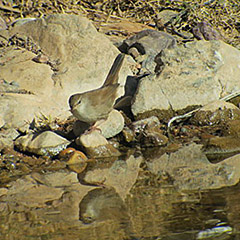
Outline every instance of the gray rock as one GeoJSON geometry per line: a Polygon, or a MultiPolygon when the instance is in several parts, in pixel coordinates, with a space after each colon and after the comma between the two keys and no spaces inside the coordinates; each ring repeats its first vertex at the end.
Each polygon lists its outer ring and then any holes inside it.
{"type": "MultiPolygon", "coordinates": [[[[1,53],[0,78],[9,83],[15,81],[19,87],[13,91],[5,91],[0,97],[0,116],[9,127],[18,127],[30,122],[41,113],[52,118],[57,117],[61,119],[65,118],[70,115],[68,103],[69,96],[75,93],[82,92],[97,88],[101,86],[114,60],[118,53],[118,51],[108,39],[97,31],[89,20],[81,16],[59,14],[46,17],[27,22],[22,25],[17,25],[8,30],[0,31],[0,40],[9,39],[19,43],[22,47],[16,48],[8,47],[1,53]],[[32,61],[39,52],[43,53],[49,60],[44,63],[39,63],[32,61]]],[[[132,74],[124,62],[119,79],[121,86],[119,95],[123,94],[124,90],[123,86],[127,75],[132,74]]]]}
{"type": "Polygon", "coordinates": [[[233,47],[221,41],[197,41],[182,45],[172,49],[165,49],[160,57],[163,65],[163,68],[159,76],[151,75],[141,79],[139,85],[132,107],[132,111],[135,116],[158,109],[162,112],[167,112],[183,110],[191,106],[205,105],[233,92],[240,90],[240,84],[239,80],[240,70],[238,63],[240,60],[240,51],[233,47]]]}
{"type": "MultiPolygon", "coordinates": [[[[127,48],[128,53],[132,55],[135,59],[138,62],[142,62],[142,67],[148,71],[152,73],[156,72],[156,68],[157,64],[155,60],[155,58],[163,49],[175,47],[176,43],[176,41],[174,37],[164,32],[160,32],[155,30],[150,29],[146,29],[137,33],[137,34],[125,40],[123,44],[124,47],[127,48]]],[[[141,71],[144,72],[144,70],[141,71]]]]}
{"type": "Polygon", "coordinates": [[[49,156],[54,156],[67,147],[70,143],[68,140],[50,131],[46,131],[39,134],[29,134],[19,138],[15,140],[14,145],[22,151],[26,151],[40,155],[49,156]]]}

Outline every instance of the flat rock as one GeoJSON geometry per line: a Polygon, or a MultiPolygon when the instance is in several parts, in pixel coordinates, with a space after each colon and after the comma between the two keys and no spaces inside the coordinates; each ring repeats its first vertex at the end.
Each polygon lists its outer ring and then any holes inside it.
{"type": "Polygon", "coordinates": [[[54,156],[67,147],[70,143],[68,140],[50,131],[46,131],[39,134],[29,134],[25,136],[19,137],[19,138],[15,140],[15,146],[18,148],[22,151],[26,151],[40,155],[49,156],[54,156]]]}
{"type": "Polygon", "coordinates": [[[157,110],[159,115],[175,111],[184,110],[189,107],[198,106],[203,106],[220,98],[229,94],[240,90],[240,84],[239,80],[240,70],[238,63],[240,59],[240,51],[237,49],[221,41],[202,41],[191,42],[171,49],[165,49],[159,56],[160,60],[158,62],[159,66],[162,70],[158,76],[154,75],[147,76],[141,79],[139,85],[132,107],[132,111],[134,115],[140,117],[157,110]]]}
{"type": "MultiPolygon", "coordinates": [[[[0,77],[5,83],[9,85],[14,81],[17,85],[16,89],[4,92],[0,97],[0,117],[7,126],[18,127],[32,121],[34,117],[38,117],[41,113],[47,116],[65,118],[70,115],[68,103],[69,96],[75,93],[83,92],[100,87],[109,71],[114,60],[118,53],[117,49],[104,35],[99,33],[88,19],[84,17],[75,15],[56,14],[47,17],[29,21],[22,24],[16,24],[8,30],[4,30],[0,31],[0,42],[15,38],[21,42],[21,47],[8,47],[1,51],[0,77]],[[34,60],[39,52],[45,55],[48,60],[44,62],[38,62],[34,60]]],[[[121,85],[119,95],[123,94],[124,90],[123,86],[127,75],[131,75],[131,71],[126,66],[125,62],[120,73],[119,81],[121,85]]]]}

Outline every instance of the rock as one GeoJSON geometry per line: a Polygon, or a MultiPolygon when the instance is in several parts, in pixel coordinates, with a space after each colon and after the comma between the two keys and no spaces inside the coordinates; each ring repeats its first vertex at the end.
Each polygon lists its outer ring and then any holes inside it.
{"type": "Polygon", "coordinates": [[[172,22],[172,20],[177,18],[179,14],[179,12],[177,11],[167,9],[162,11],[157,14],[157,22],[158,24],[156,25],[164,25],[166,26],[172,22]]]}
{"type": "Polygon", "coordinates": [[[105,138],[109,138],[113,137],[122,131],[124,126],[124,118],[120,112],[114,109],[114,110],[111,111],[106,121],[103,122],[98,125],[98,121],[96,124],[101,131],[101,133],[105,138]]]}
{"type": "Polygon", "coordinates": [[[160,32],[155,30],[150,29],[146,29],[137,33],[137,34],[129,38],[124,41],[124,45],[126,45],[129,50],[133,47],[136,48],[141,55],[147,54],[148,55],[153,53],[156,54],[160,53],[161,51],[162,50],[166,48],[170,48],[176,45],[176,41],[173,36],[170,35],[164,32],[160,32]]]}
{"type": "Polygon", "coordinates": [[[132,113],[139,118],[143,118],[147,116],[156,115],[162,116],[161,119],[165,117],[170,117],[169,114],[173,111],[185,111],[188,107],[203,106],[220,98],[229,94],[240,90],[240,84],[239,80],[240,70],[238,63],[240,59],[240,51],[237,49],[221,41],[203,41],[190,42],[172,49],[165,49],[159,57],[161,61],[158,61],[162,70],[159,76],[151,75],[145,77],[140,80],[138,89],[132,105],[132,113]],[[162,66],[160,63],[162,60],[162,66]]]}
{"type": "Polygon", "coordinates": [[[64,138],[50,131],[46,131],[39,134],[29,134],[22,137],[17,138],[14,143],[16,147],[22,151],[26,151],[40,155],[49,156],[54,156],[58,154],[61,151],[66,148],[66,146],[70,144],[70,142],[64,138]]]}
{"type": "Polygon", "coordinates": [[[217,40],[221,39],[221,35],[215,30],[213,28],[210,23],[206,22],[207,21],[203,21],[198,23],[197,23],[196,27],[194,27],[192,31],[195,37],[199,40],[217,40]]]}
{"type": "Polygon", "coordinates": [[[128,143],[133,142],[135,139],[135,135],[133,131],[133,130],[126,126],[123,128],[123,129],[122,133],[125,141],[128,143]]]}
{"type": "Polygon", "coordinates": [[[92,184],[101,183],[105,185],[103,186],[109,187],[113,187],[123,200],[129,193],[137,178],[140,169],[140,165],[143,160],[142,156],[136,158],[132,155],[125,160],[120,159],[115,161],[110,165],[108,161],[100,168],[97,163],[91,168],[86,171],[81,175],[79,175],[80,181],[84,181],[85,183],[92,184]]]}
{"type": "Polygon", "coordinates": [[[169,155],[165,154],[160,157],[155,158],[151,157],[152,161],[147,163],[149,170],[155,174],[162,172],[166,172],[173,180],[173,185],[179,189],[184,190],[215,189],[228,186],[232,186],[239,182],[240,177],[239,162],[240,154],[236,155],[221,162],[216,164],[212,164],[208,161],[206,156],[201,149],[203,145],[198,145],[194,143],[187,146],[185,146],[177,151],[169,155]]]}
{"type": "Polygon", "coordinates": [[[160,32],[155,30],[150,29],[146,29],[129,38],[124,41],[122,46],[120,47],[127,49],[128,53],[132,55],[135,59],[138,62],[142,62],[142,67],[152,73],[155,73],[157,63],[155,63],[155,58],[163,49],[175,47],[176,43],[176,41],[174,37],[164,32],[160,32]],[[143,58],[142,55],[146,55],[143,58]]]}
{"type": "Polygon", "coordinates": [[[191,119],[191,123],[198,125],[207,125],[226,124],[226,122],[230,121],[231,120],[236,120],[240,118],[240,109],[231,103],[219,100],[206,105],[197,111],[191,119]]]}
{"type": "Polygon", "coordinates": [[[162,131],[160,129],[160,123],[157,117],[153,116],[152,117],[137,121],[136,120],[133,124],[133,132],[134,130],[136,140],[141,143],[141,146],[145,147],[149,147],[162,146],[166,145],[168,141],[168,139],[167,137],[163,135],[162,131]]]}
{"type": "Polygon", "coordinates": [[[0,132],[0,149],[4,148],[5,147],[13,147],[13,140],[15,140],[19,135],[18,131],[12,128],[8,129],[2,129],[0,132]]]}
{"type": "MultiPolygon", "coordinates": [[[[117,55],[118,51],[105,36],[99,33],[88,19],[81,16],[64,14],[52,15],[45,18],[39,18],[35,20],[27,22],[21,25],[16,25],[8,30],[0,31],[0,39],[10,39],[22,47],[7,47],[1,52],[0,79],[4,79],[5,82],[10,83],[14,81],[18,84],[17,88],[10,92],[1,93],[0,106],[1,111],[0,116],[8,127],[19,127],[33,120],[33,118],[43,114],[52,118],[56,117],[63,119],[70,115],[68,103],[69,96],[75,93],[83,92],[100,87],[109,71],[114,59],[117,55]],[[48,61],[42,63],[38,63],[33,60],[39,52],[43,53],[48,61]]],[[[124,83],[127,75],[131,75],[131,71],[126,66],[125,62],[120,74],[119,81],[122,86],[124,83]]],[[[123,86],[120,89],[119,95],[123,94],[123,86]]]]}
{"type": "Polygon", "coordinates": [[[92,158],[102,158],[106,157],[119,156],[120,154],[120,152],[110,144],[108,142],[101,133],[97,130],[93,130],[93,131],[87,134],[83,134],[78,138],[76,140],[76,144],[78,145],[82,145],[84,148],[88,156],[92,158]]]}
{"type": "MultiPolygon", "coordinates": [[[[110,113],[107,119],[104,121],[101,120],[97,122],[96,123],[97,128],[101,130],[101,134],[106,138],[110,138],[116,135],[122,131],[124,126],[124,119],[121,113],[118,111],[114,109],[110,112],[110,113]]],[[[73,129],[75,136],[79,136],[85,131],[89,128],[89,125],[77,120],[74,124],[73,129]]]]}
{"type": "Polygon", "coordinates": [[[87,163],[88,159],[84,153],[76,150],[72,148],[67,148],[59,153],[59,156],[62,161],[63,158],[66,162],[67,161],[68,168],[77,173],[80,173],[84,171],[87,166],[87,163]]]}

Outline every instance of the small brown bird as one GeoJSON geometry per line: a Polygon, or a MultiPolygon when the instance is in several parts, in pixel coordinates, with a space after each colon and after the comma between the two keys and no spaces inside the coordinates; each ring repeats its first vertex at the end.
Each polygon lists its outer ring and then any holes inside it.
{"type": "Polygon", "coordinates": [[[117,95],[117,90],[119,86],[118,79],[118,75],[122,65],[125,55],[121,53],[116,58],[109,72],[105,81],[101,87],[97,89],[85,92],[72,95],[69,99],[69,103],[71,110],[72,114],[81,121],[92,125],[97,121],[101,119],[106,119],[113,108],[117,95]]]}

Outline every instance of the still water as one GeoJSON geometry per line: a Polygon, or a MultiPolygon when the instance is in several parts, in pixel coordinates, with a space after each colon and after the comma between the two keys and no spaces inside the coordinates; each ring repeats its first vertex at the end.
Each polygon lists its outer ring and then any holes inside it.
{"type": "Polygon", "coordinates": [[[9,211],[11,202],[3,201],[0,196],[0,240],[44,240],[51,239],[55,240],[80,239],[142,239],[146,240],[159,239],[167,240],[196,239],[240,239],[240,185],[215,190],[197,191],[178,191],[170,185],[152,181],[144,182],[138,179],[124,200],[119,195],[113,188],[96,187],[86,192],[80,202],[75,204],[73,200],[73,195],[79,190],[74,190],[72,195],[68,195],[68,191],[65,191],[61,198],[57,201],[49,201],[43,206],[35,206],[28,209],[19,203],[9,211]],[[70,218],[67,214],[70,208],[75,208],[77,216],[70,218]]]}

